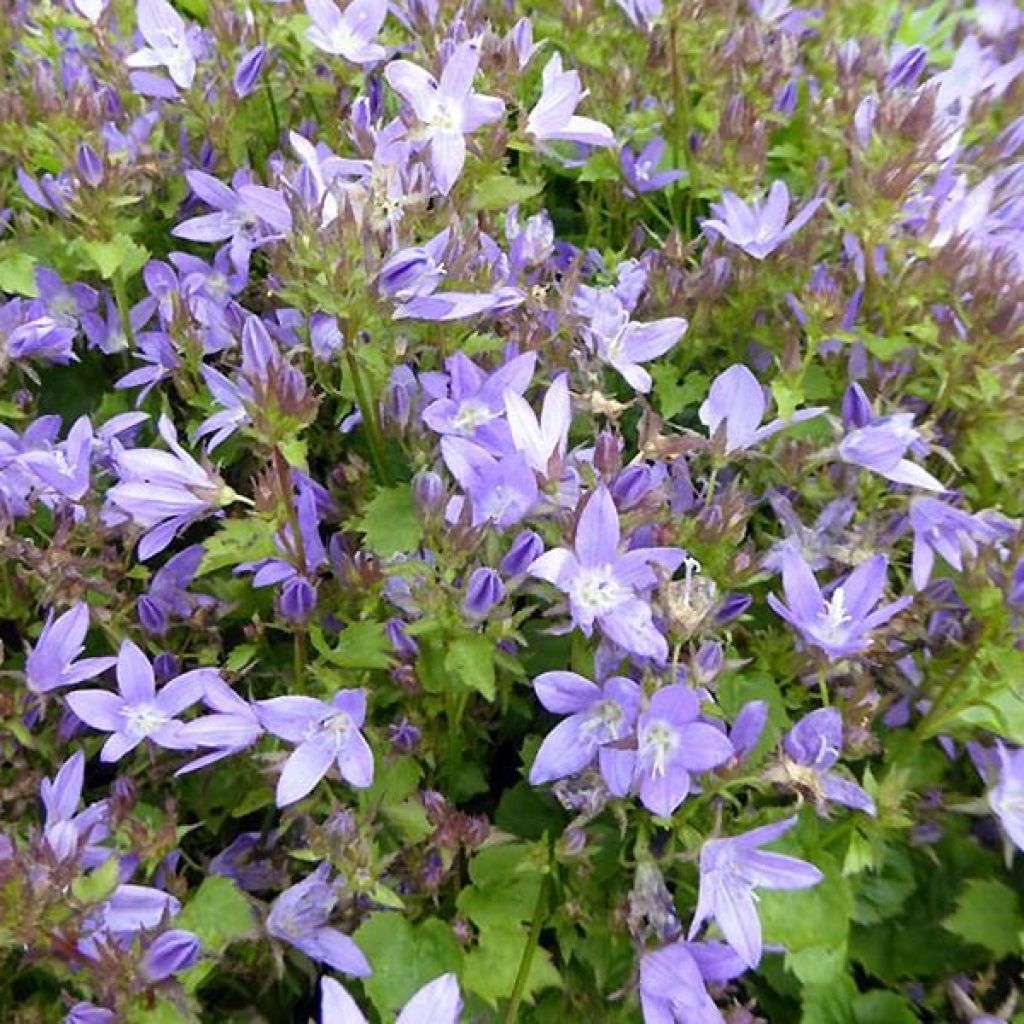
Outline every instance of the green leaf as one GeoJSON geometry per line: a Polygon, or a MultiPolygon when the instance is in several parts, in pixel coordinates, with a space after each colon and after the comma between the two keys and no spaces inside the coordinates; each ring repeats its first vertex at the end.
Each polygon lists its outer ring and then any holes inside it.
{"type": "Polygon", "coordinates": [[[418,515],[411,489],[407,484],[394,487],[379,489],[371,500],[365,505],[365,514],[354,523],[355,528],[364,533],[366,547],[378,554],[386,556],[413,551],[423,538],[423,524],[418,515]]]}
{"type": "Polygon", "coordinates": [[[493,701],[496,695],[496,682],[494,660],[494,643],[484,634],[469,634],[460,637],[454,641],[445,658],[445,667],[463,687],[478,692],[488,701],[493,701]]]}
{"type": "Polygon", "coordinates": [[[797,952],[787,951],[785,958],[785,967],[805,984],[827,984],[835,981],[846,974],[847,948],[845,944],[838,947],[810,947],[797,952]]]}
{"type": "Polygon", "coordinates": [[[383,624],[370,620],[351,623],[342,630],[335,646],[330,647],[319,628],[310,629],[310,637],[314,647],[320,655],[333,665],[350,669],[384,669],[389,667],[393,660],[392,648],[383,624]]]}
{"type": "Polygon", "coordinates": [[[203,882],[176,919],[176,926],[194,932],[202,941],[205,951],[218,954],[234,941],[255,937],[257,933],[254,909],[246,897],[229,878],[222,876],[209,876],[203,882]]]}
{"type": "Polygon", "coordinates": [[[495,174],[483,180],[475,189],[470,200],[470,209],[474,211],[503,211],[514,205],[521,204],[540,194],[543,190],[543,185],[526,183],[515,178],[499,174],[495,174]]]}
{"type": "Polygon", "coordinates": [[[944,927],[967,941],[990,950],[999,957],[1022,951],[1019,934],[1024,926],[1015,891],[997,880],[970,879],[958,900],[956,911],[944,920],[944,927]]]}
{"type": "Polygon", "coordinates": [[[855,1024],[916,1024],[919,1018],[905,998],[892,992],[874,991],[858,995],[853,1006],[855,1024]]]}
{"type": "Polygon", "coordinates": [[[193,1014],[180,1009],[168,999],[158,998],[154,1003],[145,998],[137,1004],[129,1008],[125,1016],[125,1024],[191,1024],[197,1020],[193,1014]]]}
{"type": "Polygon", "coordinates": [[[809,985],[805,987],[802,996],[802,1011],[799,1024],[857,1024],[853,1007],[856,991],[853,981],[846,976],[832,984],[818,985],[809,985]]]}
{"type": "Polygon", "coordinates": [[[223,520],[220,527],[205,543],[205,553],[196,576],[202,576],[223,568],[234,567],[240,564],[276,556],[280,554],[274,542],[274,530],[272,524],[265,520],[253,518],[223,520]]]}
{"type": "Polygon", "coordinates": [[[414,992],[425,983],[449,971],[460,972],[463,960],[463,953],[449,926],[439,919],[431,918],[415,925],[398,913],[383,911],[370,915],[352,937],[371,963],[374,974],[363,982],[368,997],[385,1020],[391,1020],[414,992]]]}
{"type": "Polygon", "coordinates": [[[795,411],[804,402],[804,395],[803,390],[799,382],[790,383],[778,378],[772,383],[771,388],[775,400],[778,416],[784,420],[790,419],[795,411]]]}
{"type": "Polygon", "coordinates": [[[72,884],[72,893],[76,900],[87,904],[98,903],[107,899],[113,892],[117,886],[119,873],[118,861],[117,857],[112,857],[103,864],[88,874],[77,879],[72,884]]]}
{"type": "Polygon", "coordinates": [[[109,280],[120,272],[123,276],[128,277],[140,270],[148,261],[150,254],[148,250],[134,242],[129,236],[119,234],[109,241],[89,241],[83,243],[83,248],[103,278],[109,280]]]}
{"type": "Polygon", "coordinates": [[[822,882],[808,889],[793,891],[759,890],[759,914],[763,926],[765,943],[781,943],[791,954],[816,947],[839,948],[846,942],[853,902],[848,883],[836,863],[817,853],[813,859],[826,875],[822,882]]]}
{"type": "Polygon", "coordinates": [[[28,297],[34,297],[38,295],[35,279],[35,258],[25,252],[15,252],[0,259],[0,290],[9,294],[16,294],[28,297]]]}

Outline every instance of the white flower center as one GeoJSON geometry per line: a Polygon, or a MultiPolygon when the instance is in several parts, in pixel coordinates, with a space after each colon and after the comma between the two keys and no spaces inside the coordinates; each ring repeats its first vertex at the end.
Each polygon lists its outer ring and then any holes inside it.
{"type": "Polygon", "coordinates": [[[613,700],[607,699],[599,702],[592,708],[582,729],[585,736],[596,744],[606,743],[620,738],[625,720],[625,715],[620,705],[613,700]]]}
{"type": "Polygon", "coordinates": [[[461,133],[462,127],[462,112],[459,106],[446,98],[437,97],[426,120],[427,126],[435,133],[461,133]]]}
{"type": "Polygon", "coordinates": [[[340,750],[346,743],[349,736],[355,729],[351,716],[344,712],[336,712],[321,722],[317,730],[319,734],[327,739],[336,752],[340,750]]]}
{"type": "Polygon", "coordinates": [[[575,603],[596,618],[613,610],[632,596],[632,591],[615,579],[610,565],[583,568],[572,583],[571,595],[575,603]]]}
{"type": "Polygon", "coordinates": [[[169,721],[169,717],[152,705],[147,704],[123,708],[122,714],[127,721],[127,733],[134,738],[147,737],[169,721]]]}
{"type": "Polygon", "coordinates": [[[639,746],[642,762],[650,766],[651,775],[655,778],[664,777],[669,757],[679,745],[678,732],[665,721],[656,720],[647,726],[640,737],[639,746]]]}
{"type": "Polygon", "coordinates": [[[495,418],[495,414],[485,406],[472,400],[468,400],[461,404],[457,413],[453,419],[454,426],[463,434],[473,434],[481,426],[495,418]]]}

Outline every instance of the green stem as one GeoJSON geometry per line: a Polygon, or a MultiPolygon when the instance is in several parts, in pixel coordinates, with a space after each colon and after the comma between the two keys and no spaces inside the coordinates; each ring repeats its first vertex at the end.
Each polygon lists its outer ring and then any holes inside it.
{"type": "Polygon", "coordinates": [[[130,308],[128,303],[123,272],[119,267],[114,273],[112,283],[122,329],[130,350],[134,351],[136,347],[134,332],[130,316],[130,308]]]}
{"type": "Polygon", "coordinates": [[[516,1024],[519,1005],[524,994],[535,952],[539,944],[539,939],[546,917],[548,876],[544,875],[541,880],[529,933],[520,961],[512,992],[502,1020],[502,1024],[516,1024]]]}
{"type": "Polygon", "coordinates": [[[275,133],[275,145],[280,144],[281,136],[281,128],[279,116],[276,103],[271,85],[268,77],[264,77],[263,83],[268,102],[272,121],[275,133]]]}
{"type": "Polygon", "coordinates": [[[352,379],[353,387],[366,434],[372,462],[379,482],[387,486],[390,481],[379,422],[377,418],[375,405],[371,400],[355,354],[346,344],[345,357],[352,379]]]}

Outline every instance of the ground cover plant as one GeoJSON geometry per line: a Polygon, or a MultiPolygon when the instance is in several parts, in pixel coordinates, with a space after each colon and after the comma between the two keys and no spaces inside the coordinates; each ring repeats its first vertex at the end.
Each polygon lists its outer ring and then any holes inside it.
{"type": "Polygon", "coordinates": [[[1014,1],[516,0],[9,0],[0,28],[0,1020],[20,1022],[531,1024],[888,1024],[1016,1021],[1024,939],[1024,499],[1024,13],[1014,1]]]}

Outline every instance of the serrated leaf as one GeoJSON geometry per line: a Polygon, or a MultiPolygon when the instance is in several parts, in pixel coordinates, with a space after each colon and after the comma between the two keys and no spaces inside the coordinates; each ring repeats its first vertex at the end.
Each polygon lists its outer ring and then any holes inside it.
{"type": "Polygon", "coordinates": [[[130,276],[140,270],[149,259],[149,251],[126,235],[116,235],[113,239],[106,241],[89,241],[83,243],[83,248],[103,278],[109,280],[119,273],[126,277],[130,276]]]}
{"type": "Polygon", "coordinates": [[[504,211],[514,205],[521,204],[538,195],[543,191],[543,184],[530,184],[509,176],[497,174],[484,179],[474,190],[470,200],[470,209],[474,211],[504,211]]]}
{"type": "Polygon", "coordinates": [[[905,998],[894,993],[881,991],[874,991],[858,995],[853,1006],[855,1024],[916,1024],[919,1018],[905,998]]]}
{"type": "Polygon", "coordinates": [[[22,252],[16,252],[0,258],[0,290],[9,294],[16,294],[28,297],[34,297],[38,295],[35,277],[36,260],[30,254],[22,252]]]}
{"type": "Polygon", "coordinates": [[[99,903],[109,898],[117,886],[119,879],[119,863],[117,857],[112,857],[88,874],[74,880],[71,887],[73,896],[82,903],[88,904],[99,903]]]}
{"type": "Polygon", "coordinates": [[[445,658],[445,667],[460,684],[467,689],[476,691],[489,701],[495,700],[496,692],[496,681],[494,659],[494,643],[483,634],[471,634],[462,636],[455,640],[445,658]]]}
{"type": "Polygon", "coordinates": [[[342,630],[334,647],[329,647],[320,629],[310,630],[311,639],[317,652],[333,665],[343,668],[356,669],[384,669],[389,667],[393,660],[393,649],[383,624],[373,621],[359,621],[348,625],[342,630]]]}
{"type": "Polygon", "coordinates": [[[281,555],[274,542],[274,531],[270,522],[255,518],[241,518],[222,521],[218,530],[204,542],[204,556],[196,575],[202,576],[223,568],[232,568],[241,564],[281,555]]]}
{"type": "Polygon", "coordinates": [[[380,555],[389,556],[414,550],[423,538],[423,524],[418,515],[411,489],[407,484],[394,487],[379,489],[371,500],[366,504],[364,515],[354,522],[355,528],[363,532],[365,546],[380,555]]]}
{"type": "Polygon", "coordinates": [[[204,950],[213,953],[221,953],[231,942],[253,937],[257,934],[255,912],[247,897],[242,893],[231,879],[221,876],[211,876],[206,878],[185,906],[176,920],[176,926],[194,932],[202,941],[204,950]]]}
{"type": "Polygon", "coordinates": [[[996,880],[970,879],[958,900],[956,911],[943,922],[943,927],[967,941],[990,950],[999,957],[1021,952],[1019,933],[1024,926],[1016,894],[1011,888],[996,880]]]}

